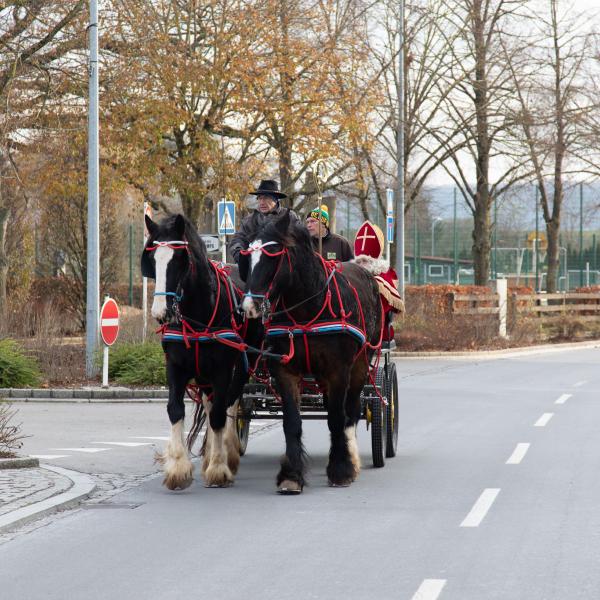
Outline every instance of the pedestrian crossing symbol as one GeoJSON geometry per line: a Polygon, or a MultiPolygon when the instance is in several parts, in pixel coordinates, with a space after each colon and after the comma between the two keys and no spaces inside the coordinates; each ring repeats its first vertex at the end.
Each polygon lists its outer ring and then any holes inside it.
{"type": "Polygon", "coordinates": [[[232,201],[219,201],[218,206],[218,235],[230,235],[235,233],[235,203],[232,201]]]}

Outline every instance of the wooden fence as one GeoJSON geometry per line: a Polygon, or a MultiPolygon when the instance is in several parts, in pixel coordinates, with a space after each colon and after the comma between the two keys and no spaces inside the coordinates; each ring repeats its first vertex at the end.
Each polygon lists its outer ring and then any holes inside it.
{"type": "MultiPolygon", "coordinates": [[[[567,292],[569,293],[551,293],[519,294],[511,293],[507,309],[510,318],[521,316],[547,321],[563,316],[569,316],[576,317],[582,321],[600,319],[600,293],[567,292]]],[[[454,314],[461,315],[499,315],[502,299],[499,294],[461,294],[451,293],[449,300],[450,311],[454,314]]]]}
{"type": "Polygon", "coordinates": [[[600,319],[600,293],[568,292],[566,293],[554,293],[550,294],[540,293],[527,295],[517,294],[511,294],[511,307],[515,314],[547,321],[563,316],[571,316],[583,321],[600,319]]]}

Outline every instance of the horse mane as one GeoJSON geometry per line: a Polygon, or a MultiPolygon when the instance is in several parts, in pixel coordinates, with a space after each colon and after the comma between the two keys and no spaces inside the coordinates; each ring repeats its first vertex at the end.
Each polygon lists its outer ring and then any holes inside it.
{"type": "MultiPolygon", "coordinates": [[[[188,243],[188,248],[193,261],[198,267],[208,261],[208,256],[205,245],[196,228],[188,218],[183,215],[179,215],[183,219],[185,225],[184,234],[184,238],[188,243]]],[[[167,216],[160,225],[166,229],[171,229],[175,228],[175,221],[178,216],[176,214],[167,216]]]]}
{"type": "Polygon", "coordinates": [[[285,231],[281,230],[280,220],[286,218],[285,214],[283,217],[268,220],[260,229],[254,238],[264,238],[275,241],[287,248],[293,263],[301,265],[304,277],[310,281],[319,282],[323,277],[323,269],[321,263],[316,257],[310,233],[303,223],[292,219],[285,231]]]}

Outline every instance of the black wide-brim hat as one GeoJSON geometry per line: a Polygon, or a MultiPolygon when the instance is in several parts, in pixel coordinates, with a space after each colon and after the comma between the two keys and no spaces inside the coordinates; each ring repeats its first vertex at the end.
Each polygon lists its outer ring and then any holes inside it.
{"type": "Polygon", "coordinates": [[[270,196],[277,200],[287,198],[287,195],[279,190],[278,183],[274,180],[262,180],[258,188],[254,191],[249,194],[258,196],[261,195],[270,196]]]}

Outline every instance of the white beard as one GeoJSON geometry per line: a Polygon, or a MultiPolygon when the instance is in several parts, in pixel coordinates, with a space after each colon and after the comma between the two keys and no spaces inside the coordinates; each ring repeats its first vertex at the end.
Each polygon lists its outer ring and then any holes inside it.
{"type": "Polygon", "coordinates": [[[385,259],[381,258],[376,259],[368,255],[357,255],[353,261],[374,275],[378,275],[385,272],[389,270],[389,263],[385,259]]]}

